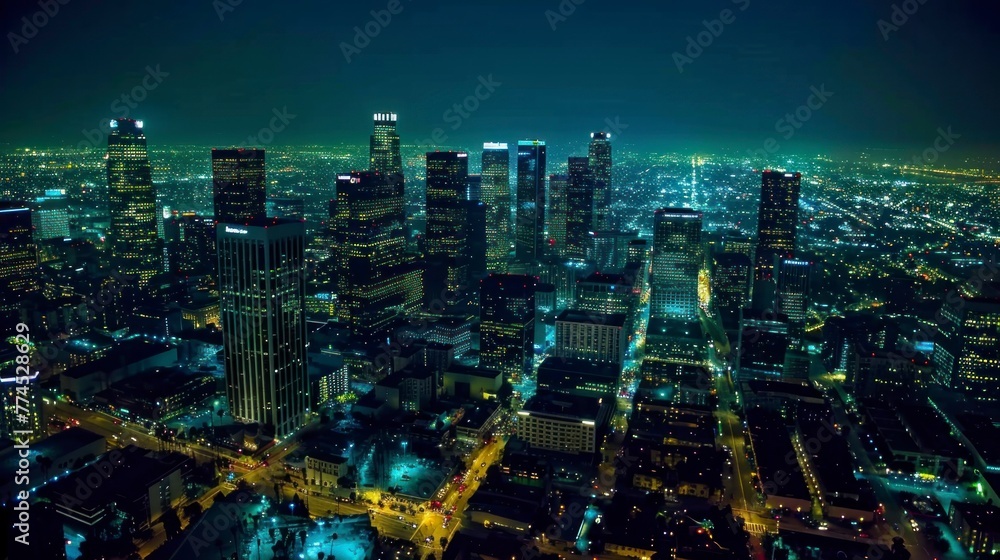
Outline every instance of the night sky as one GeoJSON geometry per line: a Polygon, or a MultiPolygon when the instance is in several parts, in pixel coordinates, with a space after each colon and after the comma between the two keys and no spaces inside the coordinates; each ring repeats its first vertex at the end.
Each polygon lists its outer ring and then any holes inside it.
{"type": "Polygon", "coordinates": [[[607,121],[623,123],[621,141],[649,150],[755,149],[774,136],[785,149],[923,148],[934,142],[938,128],[950,126],[960,136],[955,151],[984,152],[997,145],[996,62],[1000,53],[995,2],[960,0],[895,1],[917,11],[885,39],[877,21],[891,21],[893,1],[808,2],[787,0],[563,1],[563,17],[558,0],[463,1],[447,0],[399,0],[401,9],[377,35],[347,63],[340,43],[354,43],[356,30],[372,20],[371,10],[386,10],[389,0],[278,2],[255,0],[189,0],[168,2],[65,0],[66,4],[25,43],[13,37],[40,7],[36,2],[3,2],[0,105],[3,109],[1,141],[17,146],[76,146],[104,118],[116,116],[114,101],[141,84],[149,66],[167,74],[127,116],[144,119],[150,144],[238,144],[268,125],[278,108],[296,116],[273,139],[275,145],[366,143],[373,112],[395,110],[404,143],[431,138],[436,127],[448,137],[444,145],[475,149],[487,140],[509,141],[535,136],[553,143],[584,143],[592,130],[611,129],[607,121]],[[731,23],[679,72],[673,57],[726,8],[732,11],[731,23]],[[786,142],[775,121],[807,102],[813,85],[834,93],[786,142]],[[501,84],[465,119],[444,111],[476,92],[479,76],[501,84]]]}

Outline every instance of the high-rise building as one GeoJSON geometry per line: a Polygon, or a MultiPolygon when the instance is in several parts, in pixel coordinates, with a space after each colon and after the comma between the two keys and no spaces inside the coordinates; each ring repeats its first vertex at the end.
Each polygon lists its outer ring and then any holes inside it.
{"type": "Polygon", "coordinates": [[[505,381],[516,381],[531,373],[534,344],[535,316],[535,294],[537,278],[525,275],[491,274],[482,281],[480,291],[480,367],[501,371],[505,381]]]}
{"type": "Polygon", "coordinates": [[[592,231],[588,232],[586,243],[586,260],[592,263],[600,269],[621,269],[627,267],[629,260],[629,247],[637,238],[640,233],[636,230],[631,231],[592,231]]]}
{"type": "Polygon", "coordinates": [[[486,232],[487,231],[486,218],[488,212],[487,207],[483,202],[476,200],[463,201],[466,208],[466,219],[469,254],[469,284],[472,289],[478,286],[478,280],[485,276],[487,272],[487,254],[488,248],[486,232]]]}
{"type": "Polygon", "coordinates": [[[995,402],[1000,400],[1000,282],[985,283],[978,291],[969,286],[963,286],[958,293],[949,295],[943,304],[938,317],[939,328],[936,334],[933,357],[937,380],[941,384],[963,391],[974,400],[995,402]]]}
{"type": "Polygon", "coordinates": [[[610,142],[611,134],[606,132],[596,132],[591,134],[591,141],[589,147],[589,166],[593,179],[593,223],[591,227],[592,231],[602,231],[612,229],[610,208],[612,200],[612,150],[610,142]]]}
{"type": "Polygon", "coordinates": [[[722,253],[714,256],[714,265],[712,275],[712,296],[715,306],[719,310],[723,324],[728,329],[735,329],[738,325],[740,310],[750,305],[750,291],[753,275],[753,263],[747,255],[742,253],[722,253]]]}
{"type": "Polygon", "coordinates": [[[36,199],[36,208],[33,214],[35,233],[35,238],[39,241],[51,239],[64,239],[70,237],[69,214],[69,204],[65,189],[47,189],[44,196],[36,199]]]}
{"type": "Polygon", "coordinates": [[[156,192],[152,182],[146,139],[143,129],[143,122],[132,119],[117,119],[111,121],[106,165],[110,204],[109,208],[110,220],[108,239],[114,266],[125,276],[137,276],[139,288],[147,286],[152,277],[163,270],[163,257],[162,242],[157,232],[156,192]]]}
{"type": "Polygon", "coordinates": [[[352,333],[366,344],[377,344],[388,336],[390,323],[407,304],[407,282],[411,269],[404,253],[405,245],[403,230],[403,183],[372,171],[337,175],[336,214],[332,219],[335,238],[338,285],[338,319],[350,326],[352,333]]]}
{"type": "Polygon", "coordinates": [[[176,274],[191,276],[209,274],[214,276],[217,268],[216,231],[214,219],[198,216],[193,213],[185,213],[166,220],[165,235],[168,251],[168,270],[176,274]]]}
{"type": "Polygon", "coordinates": [[[375,113],[374,118],[374,129],[370,139],[370,170],[386,176],[397,174],[402,175],[402,164],[400,148],[400,139],[396,129],[397,117],[396,113],[375,113]]]}
{"type": "Polygon", "coordinates": [[[473,201],[480,201],[482,196],[482,174],[469,174],[468,176],[467,183],[466,200],[473,201]]]}
{"type": "Polygon", "coordinates": [[[555,318],[555,356],[561,358],[572,358],[615,365],[619,371],[624,364],[629,342],[626,314],[605,314],[573,310],[565,310],[555,318]]]}
{"type": "Polygon", "coordinates": [[[271,218],[258,218],[245,224],[217,224],[217,231],[220,303],[227,393],[232,416],[240,421],[271,426],[278,438],[286,437],[302,425],[309,410],[309,386],[306,355],[307,341],[305,307],[305,227],[304,222],[271,218]]]}
{"type": "Polygon", "coordinates": [[[518,141],[516,233],[515,259],[519,265],[533,265],[544,257],[546,244],[545,228],[546,180],[546,144],[542,141],[536,140],[518,141]]]}
{"type": "Polygon", "coordinates": [[[572,260],[581,261],[587,257],[587,249],[590,242],[590,234],[593,230],[595,199],[595,187],[593,177],[590,170],[588,157],[570,157],[568,161],[567,209],[566,228],[566,257],[572,260]]]}
{"type": "Polygon", "coordinates": [[[468,183],[468,154],[464,152],[439,152],[426,153],[426,251],[428,262],[443,269],[448,303],[453,305],[468,291],[469,271],[469,245],[468,240],[466,196],[468,183]]]}
{"type": "Polygon", "coordinates": [[[740,329],[737,341],[737,355],[735,375],[736,380],[780,378],[784,377],[786,358],[790,344],[787,316],[777,314],[772,310],[748,309],[741,310],[740,329]]]}
{"type": "Polygon", "coordinates": [[[266,204],[265,150],[261,148],[213,148],[212,155],[214,217],[217,222],[238,224],[248,222],[266,215],[266,204]]]}
{"type": "Polygon", "coordinates": [[[554,174],[549,177],[548,229],[550,241],[550,253],[561,258],[566,256],[568,208],[568,195],[569,177],[565,174],[554,174]]]}
{"type": "Polygon", "coordinates": [[[28,204],[0,200],[0,297],[0,310],[5,314],[12,314],[25,296],[39,289],[37,272],[38,264],[38,251],[33,237],[32,212],[28,204]]]}
{"type": "Polygon", "coordinates": [[[510,250],[511,230],[511,203],[509,159],[509,151],[507,143],[484,143],[481,161],[482,177],[480,200],[486,204],[487,271],[506,274],[510,250]]]}
{"type": "Polygon", "coordinates": [[[794,256],[798,215],[798,205],[802,174],[773,171],[764,171],[762,175],[762,186],[758,217],[757,242],[755,265],[755,280],[768,280],[774,277],[774,259],[794,256]]]}
{"type": "Polygon", "coordinates": [[[811,279],[813,268],[813,262],[791,258],[779,258],[776,263],[777,271],[776,309],[778,313],[788,316],[790,323],[802,325],[806,320],[811,290],[811,279]]]}
{"type": "Polygon", "coordinates": [[[703,216],[701,212],[683,208],[663,208],[654,213],[654,231],[651,285],[651,317],[678,319],[689,321],[698,320],[698,282],[702,259],[701,237],[703,216]]]}

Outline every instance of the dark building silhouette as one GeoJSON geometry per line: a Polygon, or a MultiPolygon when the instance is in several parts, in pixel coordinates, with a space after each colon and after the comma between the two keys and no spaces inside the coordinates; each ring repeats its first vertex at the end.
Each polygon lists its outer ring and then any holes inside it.
{"type": "MultiPolygon", "coordinates": [[[[429,268],[443,268],[445,281],[443,288],[447,294],[446,299],[449,304],[456,304],[468,290],[469,272],[469,257],[466,198],[468,183],[468,154],[464,152],[427,152],[426,157],[426,211],[427,221],[425,242],[429,268]]],[[[441,293],[441,286],[429,286],[428,293],[441,293]]]]}
{"type": "Polygon", "coordinates": [[[518,141],[517,168],[517,194],[515,259],[518,264],[524,266],[534,265],[545,256],[547,241],[544,230],[546,214],[546,147],[545,142],[537,140],[518,141]]]}
{"type": "Polygon", "coordinates": [[[764,171],[762,175],[762,186],[758,217],[757,242],[755,265],[755,280],[768,280],[774,278],[774,266],[775,258],[792,257],[795,251],[798,216],[798,205],[802,174],[773,171],[764,171]]]}
{"type": "Polygon", "coordinates": [[[214,213],[215,220],[220,223],[245,223],[265,216],[266,185],[265,166],[265,150],[261,148],[213,148],[212,155],[214,213]]]}
{"type": "Polygon", "coordinates": [[[566,229],[566,247],[565,256],[570,259],[580,261],[585,259],[594,221],[595,185],[587,157],[570,157],[568,161],[566,229]]]}

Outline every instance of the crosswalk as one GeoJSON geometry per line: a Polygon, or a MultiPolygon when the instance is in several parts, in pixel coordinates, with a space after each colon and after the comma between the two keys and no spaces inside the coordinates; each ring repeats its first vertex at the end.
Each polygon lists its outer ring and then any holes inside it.
{"type": "Polygon", "coordinates": [[[767,534],[769,531],[767,526],[763,524],[754,522],[746,522],[744,526],[745,530],[749,533],[753,535],[761,536],[767,534]]]}

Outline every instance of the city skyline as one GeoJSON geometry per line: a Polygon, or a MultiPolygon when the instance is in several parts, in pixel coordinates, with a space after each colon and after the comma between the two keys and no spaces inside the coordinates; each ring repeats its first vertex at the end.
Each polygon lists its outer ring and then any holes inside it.
{"type": "Polygon", "coordinates": [[[1000,554],[1000,165],[989,63],[1000,51],[993,9],[969,0],[856,0],[830,7],[786,0],[609,4],[600,0],[538,0],[274,4],[243,0],[166,4],[12,0],[1,13],[4,121],[0,137],[0,395],[0,504],[11,558],[41,560],[311,559],[324,560],[567,560],[998,560],[1000,554]]]}

